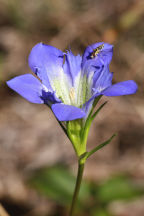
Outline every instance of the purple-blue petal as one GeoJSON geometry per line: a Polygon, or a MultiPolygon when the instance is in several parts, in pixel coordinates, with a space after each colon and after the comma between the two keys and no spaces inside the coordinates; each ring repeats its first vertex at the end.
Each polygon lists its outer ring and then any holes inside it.
{"type": "Polygon", "coordinates": [[[7,85],[12,89],[15,91],[30,102],[35,103],[41,104],[44,103],[43,99],[41,98],[42,88],[41,82],[36,78],[32,75],[30,74],[26,74],[24,75],[18,76],[8,81],[7,80],[7,85]]]}
{"type": "MultiPolygon", "coordinates": [[[[93,85],[92,87],[95,93],[98,93],[112,85],[112,81],[113,73],[112,74],[109,70],[109,65],[104,65],[101,70],[99,76],[98,75],[97,79],[95,79],[95,75],[94,74],[93,81],[93,85]]],[[[97,72],[98,71],[94,72],[97,73],[97,72]]]]}
{"type": "Polygon", "coordinates": [[[136,93],[138,87],[136,83],[132,80],[127,80],[129,81],[125,81],[117,83],[109,87],[102,92],[103,95],[108,96],[116,96],[127,95],[136,93]]]}
{"type": "Polygon", "coordinates": [[[87,101],[86,101],[82,108],[86,114],[85,118],[86,117],[87,117],[89,113],[89,112],[91,109],[95,98],[101,95],[101,93],[96,93],[87,101]]]}
{"type": "Polygon", "coordinates": [[[81,67],[82,57],[79,55],[75,56],[71,51],[67,51],[67,53],[65,55],[65,62],[63,66],[64,72],[65,73],[70,77],[71,83],[73,87],[74,85],[75,79],[77,76],[81,71],[81,67]]]}
{"type": "Polygon", "coordinates": [[[80,119],[84,117],[85,116],[85,112],[81,109],[74,106],[64,104],[60,103],[56,103],[58,104],[53,104],[52,106],[52,110],[54,113],[56,117],[59,121],[69,121],[77,119],[80,119]]]}
{"type": "Polygon", "coordinates": [[[58,75],[59,69],[62,68],[63,62],[63,52],[60,50],[52,46],[43,44],[44,43],[39,43],[33,47],[29,56],[28,62],[29,60],[29,65],[31,69],[41,80],[44,85],[47,86],[48,89],[51,90],[50,80],[54,78],[58,75]]]}
{"type": "Polygon", "coordinates": [[[82,68],[88,60],[89,62],[91,63],[89,64],[94,64],[94,66],[97,62],[97,60],[99,60],[104,64],[109,64],[111,61],[113,53],[113,45],[107,43],[101,42],[97,43],[91,45],[87,47],[83,55],[82,60],[82,68]],[[100,51],[98,55],[97,53],[97,56],[93,58],[91,58],[91,54],[93,53],[94,49],[95,49],[101,45],[103,44],[104,46],[100,51]],[[90,60],[94,60],[95,64],[90,62],[92,62],[92,61],[90,60]]]}

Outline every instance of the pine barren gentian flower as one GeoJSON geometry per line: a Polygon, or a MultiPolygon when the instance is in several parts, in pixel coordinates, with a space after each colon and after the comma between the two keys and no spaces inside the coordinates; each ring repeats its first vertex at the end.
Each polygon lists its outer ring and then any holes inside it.
{"type": "Polygon", "coordinates": [[[87,153],[86,146],[88,134],[91,123],[100,110],[106,103],[102,104],[95,112],[94,109],[102,95],[109,96],[116,96],[132,94],[136,92],[137,86],[135,82],[131,80],[120,82],[113,85],[112,82],[113,73],[109,72],[109,65],[112,58],[113,46],[103,42],[101,43],[97,43],[87,47],[82,57],[79,55],[75,56],[70,50],[64,53],[58,49],[42,43],[37,44],[32,50],[29,57],[29,65],[34,74],[27,74],[19,76],[7,82],[8,86],[14,90],[30,102],[41,104],[43,103],[49,106],[55,115],[61,126],[68,137],[71,141],[78,157],[78,162],[79,166],[76,185],[72,203],[70,212],[70,216],[74,215],[73,214],[82,178],[84,166],[86,159],[98,150],[109,143],[113,139],[114,135],[109,139],[92,150],[87,153]]]}
{"type": "Polygon", "coordinates": [[[29,65],[35,76],[31,74],[27,74],[19,76],[7,82],[8,86],[14,90],[26,99],[31,102],[40,104],[44,103],[50,106],[55,115],[59,121],[69,121],[77,119],[86,118],[91,108],[95,98],[100,95],[111,96],[117,96],[131,94],[135,93],[137,89],[137,86],[135,82],[131,80],[122,82],[112,85],[112,78],[113,74],[109,70],[109,64],[112,58],[113,46],[109,44],[101,42],[88,46],[85,51],[82,57],[80,55],[74,56],[72,52],[68,51],[65,53],[54,47],[40,43],[35,46],[32,50],[29,56],[29,65]]]}
{"type": "Polygon", "coordinates": [[[109,72],[109,65],[111,61],[113,52],[113,46],[107,43],[102,42],[89,45],[82,56],[78,55],[76,56],[70,51],[64,52],[54,47],[40,43],[33,47],[28,59],[30,68],[34,74],[27,74],[18,76],[7,82],[7,85],[26,99],[31,102],[41,104],[43,103],[49,106],[62,126],[61,120],[65,124],[63,128],[73,144],[76,152],[79,155],[86,151],[86,144],[89,128],[90,128],[89,115],[98,101],[101,95],[110,96],[116,96],[132,94],[136,92],[137,86],[135,82],[131,80],[117,83],[113,85],[112,82],[113,73],[109,72]],[[77,143],[82,143],[80,148],[77,143]],[[78,121],[71,121],[76,120],[78,121]]]}

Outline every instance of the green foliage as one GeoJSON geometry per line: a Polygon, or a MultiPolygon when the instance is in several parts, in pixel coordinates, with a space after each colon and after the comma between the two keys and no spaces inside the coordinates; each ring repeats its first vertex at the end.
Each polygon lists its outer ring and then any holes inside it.
{"type": "Polygon", "coordinates": [[[91,216],[110,216],[110,215],[106,209],[104,208],[100,208],[96,209],[94,208],[91,213],[91,216]]]}
{"type": "MultiPolygon", "coordinates": [[[[47,197],[54,200],[63,205],[69,205],[71,202],[72,197],[74,189],[75,183],[75,178],[65,167],[61,166],[53,166],[55,167],[47,168],[43,169],[37,172],[30,180],[30,184],[35,188],[42,194],[47,197]]],[[[83,181],[82,186],[80,191],[79,200],[81,202],[82,202],[87,199],[90,195],[90,191],[89,184],[87,184],[84,182],[83,181]]]]}
{"type": "Polygon", "coordinates": [[[87,153],[86,158],[88,158],[89,157],[97,151],[104,147],[105,146],[109,144],[116,135],[117,134],[113,134],[109,139],[102,143],[97,146],[89,152],[87,153]]]}
{"type": "Polygon", "coordinates": [[[141,195],[142,194],[144,194],[144,190],[137,185],[132,183],[127,177],[123,176],[116,176],[118,177],[114,177],[106,181],[99,186],[98,189],[97,195],[101,202],[107,203],[116,200],[123,200],[135,198],[141,195]]]}
{"type": "MultiPolygon", "coordinates": [[[[140,186],[135,183],[129,178],[126,176],[115,176],[99,184],[95,182],[87,182],[83,181],[82,186],[80,191],[79,200],[78,204],[79,210],[83,215],[98,216],[113,216],[109,213],[108,206],[112,201],[119,200],[129,200],[138,198],[142,195],[144,195],[144,187],[140,186]]],[[[69,206],[71,202],[72,196],[74,189],[75,182],[75,178],[70,172],[67,168],[61,165],[55,165],[55,166],[37,171],[29,181],[30,185],[38,191],[42,195],[57,202],[58,203],[63,206],[69,206]]]]}

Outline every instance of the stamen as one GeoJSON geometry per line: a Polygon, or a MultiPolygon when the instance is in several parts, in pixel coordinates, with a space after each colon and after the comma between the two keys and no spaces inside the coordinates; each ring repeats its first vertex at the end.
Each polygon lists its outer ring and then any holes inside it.
{"type": "Polygon", "coordinates": [[[70,98],[73,102],[75,98],[75,89],[73,87],[70,89],[69,96],[70,94],[70,98]]]}

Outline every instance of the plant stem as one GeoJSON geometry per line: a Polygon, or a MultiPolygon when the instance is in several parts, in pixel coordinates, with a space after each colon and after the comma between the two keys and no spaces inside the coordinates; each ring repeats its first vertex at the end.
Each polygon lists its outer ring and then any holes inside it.
{"type": "Polygon", "coordinates": [[[79,161],[78,168],[77,178],[74,192],[72,200],[71,209],[70,207],[70,212],[69,216],[73,216],[74,214],[74,212],[76,205],[79,193],[82,180],[84,168],[84,161],[83,163],[80,159],[79,161]]]}

